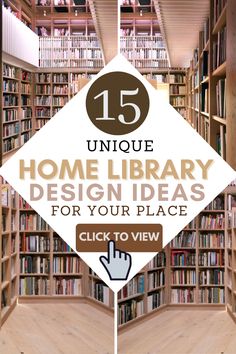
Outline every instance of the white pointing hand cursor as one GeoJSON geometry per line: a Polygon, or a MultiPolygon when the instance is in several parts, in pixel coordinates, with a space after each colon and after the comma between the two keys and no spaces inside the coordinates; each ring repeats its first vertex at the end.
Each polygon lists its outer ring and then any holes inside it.
{"type": "Polygon", "coordinates": [[[119,250],[115,248],[115,242],[111,240],[111,241],[108,242],[108,255],[107,257],[103,256],[100,256],[100,262],[102,263],[106,270],[110,278],[110,280],[127,280],[131,267],[132,263],[132,259],[130,254],[119,250]]]}

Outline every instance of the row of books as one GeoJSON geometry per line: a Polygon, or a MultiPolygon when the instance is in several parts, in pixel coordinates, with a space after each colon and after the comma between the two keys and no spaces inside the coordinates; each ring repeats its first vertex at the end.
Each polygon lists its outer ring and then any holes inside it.
{"type": "Polygon", "coordinates": [[[3,110],[2,115],[3,124],[4,123],[14,121],[16,121],[18,118],[18,113],[17,109],[6,109],[8,110],[3,110]]]}
{"type": "Polygon", "coordinates": [[[30,82],[32,79],[32,74],[30,72],[23,70],[21,72],[21,80],[24,81],[30,82]]]}
{"type": "Polygon", "coordinates": [[[175,97],[171,97],[170,100],[170,104],[174,106],[185,106],[185,97],[179,96],[175,97]]]}
{"type": "Polygon", "coordinates": [[[68,86],[69,85],[57,85],[53,87],[53,92],[54,96],[56,94],[67,94],[69,93],[68,86]]]}
{"type": "Polygon", "coordinates": [[[133,300],[123,304],[119,305],[118,310],[118,325],[120,325],[125,323],[137,317],[141,316],[144,312],[144,301],[142,300],[139,301],[133,300]]]}
{"type": "Polygon", "coordinates": [[[3,107],[19,106],[18,105],[18,97],[14,94],[5,94],[7,95],[3,95],[3,107]]]}
{"type": "Polygon", "coordinates": [[[52,100],[51,96],[37,96],[34,101],[36,106],[51,106],[52,100]]]}
{"type": "Polygon", "coordinates": [[[24,209],[28,210],[32,208],[31,207],[28,203],[29,202],[26,202],[19,194],[19,207],[20,209],[24,209]]]}
{"type": "Polygon", "coordinates": [[[210,26],[209,22],[209,18],[207,18],[205,22],[204,22],[202,35],[201,39],[202,43],[201,41],[201,47],[204,48],[205,48],[206,45],[209,39],[209,26],[210,26]]]}
{"type": "Polygon", "coordinates": [[[196,271],[194,270],[172,270],[171,276],[171,280],[173,285],[181,285],[179,284],[186,285],[184,284],[190,285],[188,284],[195,285],[196,283],[196,271]]]}
{"type": "Polygon", "coordinates": [[[4,79],[3,82],[3,92],[5,92],[18,93],[19,91],[19,85],[17,81],[8,79],[4,79]]]}
{"type": "MultiPolygon", "coordinates": [[[[51,59],[51,57],[47,59],[46,60],[44,55],[40,60],[38,65],[42,68],[74,68],[86,70],[91,68],[100,69],[104,66],[103,63],[103,59],[65,59],[67,60],[61,59],[51,59]]],[[[167,60],[163,61],[164,62],[165,62],[165,66],[164,66],[159,63],[163,62],[160,60],[153,62],[152,66],[159,67],[167,67],[167,60]]],[[[150,63],[146,62],[145,63],[147,68],[150,67],[150,63]]],[[[139,64],[142,66],[143,62],[139,64]]]]}
{"type": "Polygon", "coordinates": [[[234,210],[228,212],[228,228],[236,228],[236,209],[232,209],[234,210]]]}
{"type": "Polygon", "coordinates": [[[22,256],[20,259],[20,272],[23,274],[30,274],[34,273],[43,274],[49,274],[50,270],[50,262],[49,258],[40,256],[22,256]]]}
{"type": "Polygon", "coordinates": [[[224,285],[224,274],[225,276],[224,270],[216,269],[210,269],[202,271],[199,274],[199,281],[200,285],[224,285]]]}
{"type": "Polygon", "coordinates": [[[133,61],[134,66],[139,69],[146,68],[148,69],[153,68],[168,68],[168,61],[166,58],[160,59],[150,59],[142,60],[133,58],[132,63],[133,61]]]}
{"type": "Polygon", "coordinates": [[[3,145],[3,153],[7,153],[7,152],[15,149],[19,147],[20,146],[20,142],[18,138],[19,137],[11,137],[11,138],[4,140],[3,145]]]}
{"type": "Polygon", "coordinates": [[[45,84],[43,85],[36,85],[36,95],[50,95],[51,93],[51,88],[50,84],[45,84]]]}
{"type": "Polygon", "coordinates": [[[22,83],[21,86],[21,94],[31,94],[31,84],[27,83],[22,83]]]}
{"type": "Polygon", "coordinates": [[[213,70],[214,70],[226,61],[226,33],[227,35],[226,27],[225,27],[219,31],[217,35],[217,41],[214,41],[213,44],[213,70]]]}
{"type": "Polygon", "coordinates": [[[212,215],[214,214],[205,215],[201,216],[200,221],[200,228],[203,229],[224,229],[224,224],[225,220],[223,212],[222,214],[212,215]]]}
{"type": "Polygon", "coordinates": [[[33,117],[32,116],[32,108],[30,107],[24,107],[24,109],[23,107],[21,111],[22,113],[22,119],[29,118],[33,117]]]}
{"type": "Polygon", "coordinates": [[[216,112],[217,116],[222,118],[226,118],[226,77],[225,79],[221,79],[217,82],[216,87],[216,112]]]}
{"type": "Polygon", "coordinates": [[[165,291],[164,289],[160,289],[160,290],[156,292],[149,295],[148,294],[147,301],[147,312],[150,312],[155,309],[165,304],[165,291]]]}
{"type": "Polygon", "coordinates": [[[53,97],[52,104],[56,106],[64,106],[69,101],[67,96],[56,96],[58,97],[53,97]]]}
{"type": "Polygon", "coordinates": [[[21,105],[24,106],[30,106],[31,104],[31,98],[28,96],[21,96],[21,105]]]}
{"type": "Polygon", "coordinates": [[[32,121],[30,120],[25,120],[21,122],[21,131],[24,132],[32,129],[32,121]]]}
{"type": "Polygon", "coordinates": [[[32,133],[31,131],[29,132],[23,132],[20,137],[20,145],[22,146],[32,137],[32,133]]]}
{"type": "Polygon", "coordinates": [[[54,256],[53,259],[53,272],[56,273],[71,273],[76,274],[80,273],[80,265],[81,267],[80,258],[77,256],[66,256],[61,257],[57,256],[54,256]]]}
{"type": "Polygon", "coordinates": [[[15,67],[14,66],[3,63],[3,74],[2,72],[3,77],[9,77],[7,78],[17,79],[18,77],[18,69],[15,67]]]}
{"type": "Polygon", "coordinates": [[[27,277],[23,278],[20,278],[19,285],[19,295],[23,296],[27,295],[45,295],[49,294],[49,280],[46,278],[27,277]]]}
{"type": "Polygon", "coordinates": [[[172,251],[171,254],[171,266],[195,266],[196,262],[196,256],[195,252],[179,251],[172,251]]]}
{"type": "Polygon", "coordinates": [[[49,230],[49,226],[48,225],[39,215],[35,213],[31,214],[27,213],[21,213],[20,217],[20,221],[19,226],[21,231],[37,231],[35,230],[42,231],[47,231],[49,230]]]}
{"type": "Polygon", "coordinates": [[[30,235],[29,236],[24,233],[23,234],[20,238],[20,252],[50,252],[50,239],[48,236],[30,235]]]}
{"type": "Polygon", "coordinates": [[[220,125],[220,132],[216,134],[216,150],[219,155],[223,158],[225,159],[226,153],[226,127],[224,125],[220,125]]]}
{"type": "Polygon", "coordinates": [[[184,85],[172,84],[174,85],[170,85],[170,94],[174,94],[185,95],[186,93],[186,87],[184,85]]]}
{"type": "Polygon", "coordinates": [[[148,289],[149,291],[158,287],[164,286],[165,284],[165,272],[164,270],[161,270],[157,271],[148,273],[148,289]]]}
{"type": "Polygon", "coordinates": [[[218,196],[211,202],[205,207],[205,210],[224,210],[224,195],[219,195],[221,196],[218,196]]]}
{"type": "MultiPolygon", "coordinates": [[[[19,283],[19,294],[22,296],[46,295],[50,295],[50,282],[48,278],[42,277],[21,277],[19,283]]],[[[53,295],[69,295],[78,296],[82,294],[82,279],[78,278],[71,278],[73,279],[67,278],[53,278],[53,295]]]]}
{"type": "Polygon", "coordinates": [[[93,297],[99,301],[103,302],[105,305],[109,306],[110,300],[110,292],[109,287],[104,284],[105,283],[96,282],[94,283],[92,283],[92,287],[91,292],[92,297],[93,297]]]}
{"type": "Polygon", "coordinates": [[[195,301],[195,290],[194,288],[180,289],[173,289],[172,287],[171,292],[171,302],[172,304],[189,303],[194,303],[195,301]]]}
{"type": "MultiPolygon", "coordinates": [[[[37,107],[35,110],[35,117],[38,118],[43,118],[48,117],[46,118],[50,117],[49,118],[52,116],[51,111],[51,109],[47,107],[43,107],[39,108],[37,107]]],[[[48,104],[49,106],[51,105],[49,104],[48,104]]],[[[46,103],[48,102],[47,100],[46,103]]],[[[42,102],[41,100],[40,102],[42,102]]]]}
{"type": "Polygon", "coordinates": [[[119,291],[118,295],[118,299],[123,299],[137,294],[141,294],[145,291],[144,276],[142,273],[141,275],[137,275],[132,279],[119,291]]]}
{"type": "Polygon", "coordinates": [[[210,251],[208,252],[200,252],[199,257],[199,266],[205,267],[216,266],[224,266],[225,263],[224,258],[224,252],[220,251],[210,251]]]}
{"type": "Polygon", "coordinates": [[[227,197],[227,209],[229,210],[233,210],[231,209],[236,207],[236,195],[229,194],[227,197]]]}
{"type": "Polygon", "coordinates": [[[47,123],[49,119],[41,119],[37,121],[36,124],[36,129],[40,129],[47,123]]]}
{"type": "Polygon", "coordinates": [[[209,56],[209,52],[207,51],[203,51],[203,54],[201,64],[201,81],[205,80],[209,75],[209,61],[208,63],[209,56]]]}
{"type": "Polygon", "coordinates": [[[7,254],[8,256],[8,248],[7,250],[8,246],[7,248],[8,244],[8,236],[4,236],[3,234],[2,239],[2,251],[1,249],[2,253],[2,258],[4,258],[7,254]]]}
{"type": "Polygon", "coordinates": [[[9,125],[4,125],[2,130],[3,138],[6,138],[12,135],[15,135],[19,133],[20,131],[20,126],[19,122],[14,122],[16,123],[7,124],[9,125]]]}
{"type": "Polygon", "coordinates": [[[201,111],[207,113],[209,112],[209,91],[208,86],[204,86],[203,88],[202,86],[201,97],[201,111]]]}
{"type": "Polygon", "coordinates": [[[53,280],[53,294],[58,295],[69,295],[78,296],[82,295],[82,279],[80,278],[71,278],[73,279],[68,278],[54,277],[53,280]]]}
{"type": "Polygon", "coordinates": [[[49,73],[37,73],[35,74],[36,84],[39,83],[46,83],[50,84],[51,80],[51,74],[49,73]]]}
{"type": "Polygon", "coordinates": [[[166,265],[166,257],[165,252],[159,252],[148,264],[148,269],[150,270],[154,268],[163,267],[167,266],[166,265]]]}
{"type": "Polygon", "coordinates": [[[177,74],[177,73],[175,74],[170,74],[169,77],[169,83],[172,84],[185,84],[186,82],[186,75],[181,73],[182,74],[177,74]]]}
{"type": "Polygon", "coordinates": [[[200,303],[204,303],[213,304],[213,303],[218,304],[224,304],[225,302],[225,292],[224,288],[216,287],[209,288],[207,287],[208,288],[203,288],[199,290],[199,301],[200,303]]]}
{"type": "Polygon", "coordinates": [[[194,231],[192,232],[188,232],[183,230],[183,231],[171,240],[170,246],[173,248],[194,248],[196,243],[196,232],[194,231]]]}
{"type": "Polygon", "coordinates": [[[224,233],[219,232],[217,233],[201,233],[199,236],[199,247],[202,248],[224,248],[225,246],[225,238],[224,233]]]}
{"type": "MultiPolygon", "coordinates": [[[[216,287],[206,287],[208,288],[203,288],[199,290],[199,303],[205,303],[209,304],[213,303],[218,304],[224,304],[225,302],[225,293],[224,288],[216,287]]],[[[196,300],[196,290],[193,288],[190,288],[186,289],[172,289],[171,292],[171,301],[173,304],[188,303],[194,303],[196,300]]]]}
{"type": "Polygon", "coordinates": [[[72,253],[74,252],[71,248],[62,238],[58,237],[55,237],[54,235],[53,240],[53,251],[56,252],[72,252],[72,253]]]}

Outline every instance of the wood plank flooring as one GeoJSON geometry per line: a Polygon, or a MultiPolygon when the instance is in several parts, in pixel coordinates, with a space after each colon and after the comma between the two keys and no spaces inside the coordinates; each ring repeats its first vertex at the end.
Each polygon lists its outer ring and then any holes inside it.
{"type": "Polygon", "coordinates": [[[69,303],[59,304],[41,304],[22,304],[18,305],[3,326],[0,332],[0,353],[3,354],[113,354],[113,339],[114,335],[113,328],[113,318],[105,313],[90,305],[69,303]]]}
{"type": "Polygon", "coordinates": [[[160,314],[121,334],[118,339],[119,343],[118,354],[236,354],[236,325],[230,317],[225,311],[213,311],[186,310],[182,311],[178,310],[170,310],[160,314]]]}

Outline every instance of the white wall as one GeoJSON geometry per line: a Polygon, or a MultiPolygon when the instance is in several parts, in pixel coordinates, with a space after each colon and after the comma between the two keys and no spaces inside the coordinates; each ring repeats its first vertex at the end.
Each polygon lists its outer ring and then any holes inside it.
{"type": "Polygon", "coordinates": [[[12,14],[6,8],[2,7],[2,20],[3,42],[3,46],[2,50],[6,53],[24,61],[37,67],[39,66],[39,39],[37,35],[12,14]]]}

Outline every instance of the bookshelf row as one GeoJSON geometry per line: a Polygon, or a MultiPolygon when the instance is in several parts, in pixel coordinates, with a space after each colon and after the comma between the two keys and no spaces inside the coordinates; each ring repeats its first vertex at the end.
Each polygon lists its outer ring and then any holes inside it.
{"type": "Polygon", "coordinates": [[[78,68],[82,69],[84,68],[97,69],[97,70],[102,68],[104,64],[99,42],[96,36],[93,35],[89,36],[82,35],[64,36],[50,36],[40,37],[39,44],[39,68],[78,68]]]}
{"type": "MultiPolygon", "coordinates": [[[[235,168],[234,151],[235,130],[232,121],[233,107],[230,87],[231,83],[231,77],[226,74],[231,72],[232,64],[229,59],[231,58],[233,50],[230,45],[231,36],[234,36],[236,29],[230,20],[233,7],[233,1],[228,4],[226,0],[209,0],[210,16],[205,22],[202,30],[199,34],[198,46],[194,51],[193,56],[188,73],[187,88],[187,95],[188,117],[189,122],[210,145],[226,160],[235,168]],[[227,22],[230,21],[230,29],[227,34],[227,22]]],[[[233,56],[231,60],[236,60],[233,56]]]]}
{"type": "Polygon", "coordinates": [[[217,306],[222,307],[227,304],[236,319],[236,282],[235,260],[236,252],[234,252],[235,245],[236,211],[236,185],[229,187],[217,197],[188,225],[148,264],[118,293],[118,322],[121,329],[146,315],[162,309],[167,306],[182,306],[182,308],[189,306],[217,306]]]}
{"type": "MultiPolygon", "coordinates": [[[[3,63],[3,79],[2,83],[3,101],[2,119],[3,145],[3,157],[20,147],[30,139],[34,133],[45,125],[51,117],[57,113],[73,96],[95,76],[97,71],[84,69],[64,69],[60,72],[51,70],[34,72],[34,73],[7,63],[3,63]]],[[[166,69],[165,71],[151,72],[144,72],[143,75],[154,87],[158,89],[158,85],[164,83],[168,85],[170,102],[181,115],[185,118],[187,113],[185,105],[186,103],[186,71],[183,69],[166,69]]]]}
{"type": "Polygon", "coordinates": [[[54,72],[43,72],[33,73],[18,67],[3,62],[2,95],[3,104],[2,115],[2,150],[4,155],[19,148],[31,138],[35,131],[39,129],[69,101],[96,73],[90,73],[85,70],[75,71],[67,71],[62,73],[54,72]]]}
{"type": "Polygon", "coordinates": [[[151,69],[150,71],[146,70],[142,70],[142,74],[149,82],[155,89],[163,89],[163,85],[164,85],[169,97],[169,102],[183,117],[183,118],[187,119],[187,86],[186,69],[182,68],[168,68],[164,70],[163,69],[157,70],[151,69]]]}
{"type": "Polygon", "coordinates": [[[103,281],[88,268],[88,267],[77,255],[45,222],[4,180],[1,186],[1,213],[2,219],[0,248],[1,246],[1,321],[3,322],[16,304],[17,297],[21,300],[40,297],[45,299],[49,297],[62,298],[69,298],[73,297],[77,299],[84,297],[89,297],[111,308],[113,305],[113,298],[112,293],[103,281]]]}

